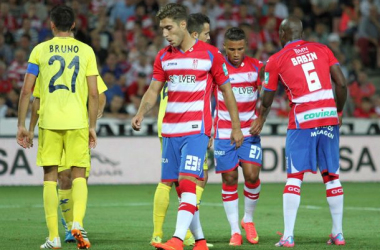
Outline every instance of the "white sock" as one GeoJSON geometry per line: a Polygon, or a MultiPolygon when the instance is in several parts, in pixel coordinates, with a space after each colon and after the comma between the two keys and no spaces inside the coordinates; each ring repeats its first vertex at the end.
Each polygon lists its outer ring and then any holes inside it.
{"type": "Polygon", "coordinates": [[[259,180],[252,184],[246,182],[244,187],[245,205],[244,216],[243,220],[245,223],[252,222],[253,222],[253,215],[258,201],[261,188],[261,184],[259,180]]]}
{"type": "Polygon", "coordinates": [[[343,207],[343,203],[344,199],[343,190],[340,183],[339,179],[336,179],[325,183],[326,187],[326,191],[327,201],[328,202],[332,218],[332,235],[335,236],[340,233],[343,233],[342,229],[343,207]]]}
{"type": "Polygon", "coordinates": [[[241,233],[239,225],[239,219],[238,202],[238,198],[237,185],[232,186],[228,186],[224,184],[223,183],[222,191],[222,195],[224,208],[229,222],[231,227],[231,235],[232,235],[236,233],[242,234],[241,233]]]}
{"type": "Polygon", "coordinates": [[[199,210],[197,210],[194,214],[193,219],[190,225],[190,229],[196,241],[197,240],[204,239],[204,236],[200,221],[200,217],[199,210]]]}
{"type": "Polygon", "coordinates": [[[284,232],[283,239],[287,239],[290,236],[294,236],[294,229],[297,213],[300,203],[300,193],[302,181],[300,179],[292,178],[288,178],[287,181],[284,191],[283,198],[283,204],[284,222],[285,228],[284,232]]]}
{"type": "Polygon", "coordinates": [[[188,229],[193,219],[194,214],[196,209],[196,184],[193,182],[185,179],[185,180],[180,181],[181,199],[179,206],[177,217],[176,228],[174,236],[182,240],[184,240],[188,229]]]}

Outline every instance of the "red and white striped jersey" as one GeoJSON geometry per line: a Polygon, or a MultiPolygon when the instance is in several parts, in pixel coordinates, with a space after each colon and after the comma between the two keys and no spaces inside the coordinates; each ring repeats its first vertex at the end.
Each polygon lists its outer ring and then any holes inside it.
{"type": "MultiPolygon", "coordinates": [[[[250,126],[252,122],[256,117],[256,105],[259,92],[257,87],[262,85],[259,77],[259,73],[263,63],[256,59],[245,56],[245,57],[240,66],[236,67],[229,63],[226,58],[229,75],[232,89],[236,100],[239,113],[239,117],[241,125],[241,129],[245,137],[251,136],[249,132],[250,126]]],[[[216,111],[216,116],[214,122],[215,132],[214,137],[220,139],[229,139],[232,129],[231,118],[224,101],[223,95],[219,88],[215,88],[215,95],[217,100],[216,111]]]]}
{"type": "Polygon", "coordinates": [[[339,63],[329,48],[322,44],[300,40],[289,43],[280,51],[270,57],[266,65],[265,72],[265,80],[263,86],[265,90],[276,91],[279,80],[284,84],[290,102],[291,110],[289,114],[289,129],[304,129],[332,125],[337,125],[339,121],[331,83],[330,66],[339,63]]]}
{"type": "Polygon", "coordinates": [[[154,63],[153,80],[163,82],[167,81],[168,95],[168,101],[162,125],[162,137],[176,137],[202,133],[210,136],[212,124],[210,98],[213,84],[220,85],[229,82],[229,78],[226,63],[222,55],[217,48],[204,42],[197,40],[194,46],[184,53],[176,47],[168,46],[159,52],[154,63]]]}

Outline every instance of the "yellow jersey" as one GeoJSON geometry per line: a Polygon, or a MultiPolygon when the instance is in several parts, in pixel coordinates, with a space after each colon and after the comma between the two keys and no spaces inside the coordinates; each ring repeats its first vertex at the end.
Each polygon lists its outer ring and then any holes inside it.
{"type": "Polygon", "coordinates": [[[157,123],[158,133],[158,137],[162,137],[161,132],[162,128],[162,124],[163,120],[166,110],[168,98],[168,93],[167,82],[165,82],[160,95],[160,103],[158,117],[157,123]]]}
{"type": "MultiPolygon", "coordinates": [[[[103,93],[108,89],[105,83],[101,77],[99,75],[97,78],[97,86],[99,95],[103,93]]],[[[39,79],[37,76],[33,92],[33,96],[37,98],[40,98],[40,86],[39,79]]]]}
{"type": "Polygon", "coordinates": [[[57,37],[37,45],[32,51],[29,59],[29,63],[37,65],[39,70],[38,78],[39,80],[40,112],[39,110],[40,117],[39,126],[45,129],[58,130],[79,129],[89,127],[88,122],[87,103],[88,95],[87,76],[99,76],[98,72],[95,55],[91,47],[71,37],[57,37]]]}

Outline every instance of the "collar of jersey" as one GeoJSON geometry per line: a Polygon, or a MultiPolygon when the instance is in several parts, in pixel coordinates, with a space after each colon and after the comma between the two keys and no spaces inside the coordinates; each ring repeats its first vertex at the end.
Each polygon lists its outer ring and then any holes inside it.
{"type": "Polygon", "coordinates": [[[191,47],[185,52],[182,51],[179,47],[175,47],[180,53],[184,54],[188,52],[192,52],[189,50],[193,49],[194,51],[194,48],[197,44],[198,43],[198,39],[197,38],[195,44],[191,47]]]}
{"type": "Polygon", "coordinates": [[[304,42],[304,41],[300,39],[301,40],[297,40],[291,41],[287,43],[286,44],[284,47],[284,48],[289,47],[295,47],[304,42]]]}
{"type": "Polygon", "coordinates": [[[225,56],[225,59],[227,63],[231,66],[235,68],[240,68],[244,62],[245,58],[245,56],[244,56],[241,64],[239,64],[241,65],[237,67],[235,66],[229,61],[227,56],[225,56]]]}
{"type": "Polygon", "coordinates": [[[75,39],[72,37],[55,37],[52,39],[75,39]]]}

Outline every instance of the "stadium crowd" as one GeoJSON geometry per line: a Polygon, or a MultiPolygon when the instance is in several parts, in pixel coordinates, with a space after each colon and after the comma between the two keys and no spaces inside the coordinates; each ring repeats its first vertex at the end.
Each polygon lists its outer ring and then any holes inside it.
{"type": "MultiPolygon", "coordinates": [[[[99,71],[107,86],[107,106],[104,113],[104,117],[124,119],[133,117],[150,82],[153,68],[152,63],[159,50],[167,45],[161,34],[155,15],[161,6],[171,2],[180,2],[187,6],[190,13],[202,12],[211,19],[211,42],[223,52],[223,36],[228,27],[239,26],[246,32],[248,39],[248,54],[264,62],[280,48],[278,29],[282,20],[292,14],[302,20],[305,32],[304,39],[328,45],[340,62],[349,87],[349,98],[344,112],[346,117],[372,118],[380,117],[380,95],[367,73],[380,68],[380,0],[245,0],[209,0],[205,1],[191,0],[90,0],[74,1],[52,0],[10,0],[0,2],[0,117],[17,117],[18,101],[31,50],[37,44],[52,38],[48,13],[53,6],[60,3],[66,3],[73,8],[77,17],[75,38],[92,46],[97,56],[99,71]]],[[[289,109],[284,89],[279,89],[272,108],[271,117],[287,117],[289,109]]],[[[156,117],[158,111],[157,107],[150,115],[156,117]]]]}

